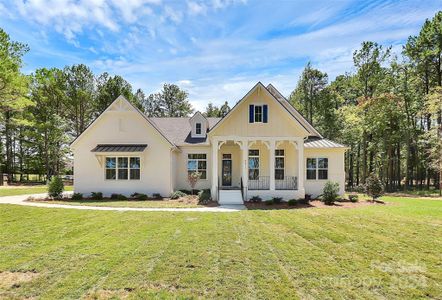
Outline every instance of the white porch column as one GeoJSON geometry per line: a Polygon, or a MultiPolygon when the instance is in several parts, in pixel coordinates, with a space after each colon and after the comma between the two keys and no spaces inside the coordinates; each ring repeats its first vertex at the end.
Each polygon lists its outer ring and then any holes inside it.
{"type": "Polygon", "coordinates": [[[245,188],[248,187],[248,153],[249,143],[247,139],[243,139],[242,141],[243,145],[242,150],[242,160],[241,158],[242,164],[242,176],[243,184],[245,188]]]}
{"type": "Polygon", "coordinates": [[[301,196],[305,195],[304,179],[305,177],[305,170],[304,149],[304,142],[303,138],[299,138],[296,140],[298,151],[298,190],[301,195],[301,196]]]}
{"type": "Polygon", "coordinates": [[[275,140],[271,140],[269,142],[270,144],[269,149],[270,153],[269,160],[269,165],[270,171],[269,169],[270,179],[270,190],[273,191],[275,190],[275,140]]]}
{"type": "Polygon", "coordinates": [[[212,143],[212,182],[211,195],[213,200],[217,201],[218,199],[217,200],[218,192],[217,194],[218,186],[218,144],[219,142],[217,138],[213,138],[212,143]]]}

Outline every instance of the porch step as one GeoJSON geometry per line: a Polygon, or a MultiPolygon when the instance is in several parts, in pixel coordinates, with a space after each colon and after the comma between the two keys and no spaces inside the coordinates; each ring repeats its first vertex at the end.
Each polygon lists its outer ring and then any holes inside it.
{"type": "Polygon", "coordinates": [[[219,193],[219,199],[218,201],[220,205],[224,205],[229,204],[227,205],[234,204],[241,204],[245,203],[243,201],[242,195],[240,190],[220,190],[219,193]]]}

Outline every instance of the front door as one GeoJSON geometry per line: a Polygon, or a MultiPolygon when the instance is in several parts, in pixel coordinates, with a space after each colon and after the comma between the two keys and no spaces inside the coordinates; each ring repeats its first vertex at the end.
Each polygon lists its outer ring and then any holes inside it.
{"type": "Polygon", "coordinates": [[[231,155],[229,154],[223,154],[222,167],[222,186],[231,186],[232,184],[232,164],[231,155]]]}

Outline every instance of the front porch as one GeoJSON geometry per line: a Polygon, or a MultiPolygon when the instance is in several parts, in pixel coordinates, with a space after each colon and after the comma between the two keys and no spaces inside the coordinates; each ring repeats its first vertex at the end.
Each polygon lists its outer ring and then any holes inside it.
{"type": "Polygon", "coordinates": [[[303,158],[303,138],[281,137],[282,138],[267,137],[242,138],[234,137],[212,137],[212,198],[219,200],[219,191],[228,190],[240,190],[243,200],[247,200],[254,196],[258,196],[265,200],[274,197],[280,197],[286,200],[304,197],[303,171],[304,167],[303,158]]]}

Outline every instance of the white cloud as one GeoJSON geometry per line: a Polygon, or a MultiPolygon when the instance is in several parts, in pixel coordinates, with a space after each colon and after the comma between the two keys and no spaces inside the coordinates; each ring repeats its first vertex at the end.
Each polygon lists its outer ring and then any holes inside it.
{"type": "Polygon", "coordinates": [[[180,23],[182,20],[183,16],[182,12],[177,9],[170,6],[165,6],[164,9],[164,20],[170,20],[175,23],[180,23]]]}
{"type": "Polygon", "coordinates": [[[196,2],[192,1],[188,1],[187,4],[189,14],[192,15],[206,14],[207,10],[207,8],[204,4],[200,4],[196,2]]]}

